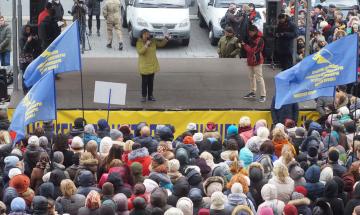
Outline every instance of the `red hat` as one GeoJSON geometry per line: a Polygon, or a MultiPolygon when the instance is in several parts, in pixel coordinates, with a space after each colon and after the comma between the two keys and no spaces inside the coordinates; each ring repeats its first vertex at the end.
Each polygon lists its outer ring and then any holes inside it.
{"type": "Polygon", "coordinates": [[[208,122],[206,126],[206,130],[207,132],[211,132],[216,130],[216,124],[213,122],[208,122]]]}
{"type": "Polygon", "coordinates": [[[284,208],[283,212],[284,214],[285,215],[298,215],[298,213],[297,209],[294,205],[290,204],[287,204],[284,208]]]}
{"type": "Polygon", "coordinates": [[[205,208],[202,208],[198,211],[198,215],[210,215],[210,210],[205,208]]]}
{"type": "Polygon", "coordinates": [[[183,139],[183,143],[186,144],[190,144],[194,145],[195,143],[195,142],[192,136],[187,136],[183,139]]]}
{"type": "Polygon", "coordinates": [[[302,194],[306,197],[307,197],[308,192],[306,188],[303,186],[296,186],[295,189],[295,191],[302,194]]]}
{"type": "Polygon", "coordinates": [[[21,175],[17,175],[12,178],[9,183],[9,186],[15,188],[18,193],[24,193],[28,189],[30,185],[30,181],[29,177],[23,174],[19,174],[21,175]]]}

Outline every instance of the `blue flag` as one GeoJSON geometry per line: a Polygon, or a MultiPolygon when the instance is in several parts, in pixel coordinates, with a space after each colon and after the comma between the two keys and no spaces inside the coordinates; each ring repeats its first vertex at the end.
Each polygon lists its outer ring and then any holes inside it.
{"type": "Polygon", "coordinates": [[[25,137],[25,128],[28,124],[39,121],[45,121],[54,120],[56,117],[56,107],[54,83],[54,76],[53,72],[48,72],[36,83],[18,105],[14,113],[12,118],[11,123],[9,130],[16,132],[16,136],[14,144],[25,137]]]}
{"type": "Polygon", "coordinates": [[[59,35],[40,56],[33,61],[26,69],[24,76],[24,82],[27,87],[31,87],[44,76],[44,75],[50,71],[55,71],[55,74],[66,72],[71,72],[80,71],[81,67],[80,46],[79,40],[78,25],[78,21],[76,21],[59,35]]]}
{"type": "Polygon", "coordinates": [[[357,69],[358,65],[357,61],[358,55],[358,37],[356,33],[342,38],[326,46],[316,53],[305,58],[293,67],[285,71],[280,73],[275,77],[276,95],[275,108],[279,109],[282,105],[306,101],[322,96],[332,96],[336,86],[355,82],[357,78],[357,69]]]}

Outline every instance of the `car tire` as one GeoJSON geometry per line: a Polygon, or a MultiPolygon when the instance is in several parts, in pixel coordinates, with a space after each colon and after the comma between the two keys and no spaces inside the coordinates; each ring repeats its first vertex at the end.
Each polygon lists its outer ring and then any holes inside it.
{"type": "Polygon", "coordinates": [[[122,20],[122,26],[123,28],[127,28],[128,27],[126,19],[126,14],[123,8],[121,8],[122,20]]]}
{"type": "Polygon", "coordinates": [[[214,31],[212,25],[210,25],[209,38],[211,45],[216,46],[218,44],[218,40],[220,39],[216,38],[215,37],[214,31]]]}
{"type": "Polygon", "coordinates": [[[205,28],[206,26],[205,20],[204,19],[200,11],[199,6],[198,8],[198,15],[197,15],[199,19],[199,25],[201,28],[205,28]]]}
{"type": "Polygon", "coordinates": [[[130,24],[128,28],[129,32],[129,37],[131,46],[136,46],[137,38],[134,38],[133,34],[133,30],[131,24],[130,24]]]}
{"type": "Polygon", "coordinates": [[[181,44],[183,46],[188,46],[190,42],[190,38],[186,38],[188,39],[182,39],[181,44]]]}

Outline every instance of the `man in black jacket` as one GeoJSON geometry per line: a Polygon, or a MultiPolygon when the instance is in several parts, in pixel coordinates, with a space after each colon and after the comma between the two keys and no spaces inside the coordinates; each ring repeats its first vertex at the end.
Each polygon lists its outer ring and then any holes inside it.
{"type": "Polygon", "coordinates": [[[61,28],[58,25],[54,15],[55,15],[55,11],[54,9],[50,9],[49,12],[49,14],[41,23],[39,27],[39,37],[41,40],[41,47],[43,51],[48,48],[49,45],[59,36],[61,32],[61,28]]]}
{"type": "Polygon", "coordinates": [[[274,96],[272,100],[271,109],[271,114],[274,127],[277,123],[280,123],[284,124],[286,119],[291,119],[297,124],[299,112],[299,108],[298,103],[284,105],[279,109],[275,109],[275,101],[276,97],[274,96]]]}
{"type": "Polygon", "coordinates": [[[276,52],[279,59],[280,60],[281,68],[283,71],[292,67],[293,65],[293,59],[292,55],[293,51],[293,42],[294,40],[297,36],[297,32],[296,27],[294,23],[290,21],[290,18],[285,14],[280,14],[278,17],[278,24],[276,28],[275,34],[276,38],[276,52]]]}

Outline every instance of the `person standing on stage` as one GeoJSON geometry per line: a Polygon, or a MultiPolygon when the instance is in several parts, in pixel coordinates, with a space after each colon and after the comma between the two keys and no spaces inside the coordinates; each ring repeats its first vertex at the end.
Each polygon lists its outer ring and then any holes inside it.
{"type": "Polygon", "coordinates": [[[106,0],[105,4],[103,8],[103,15],[106,21],[107,27],[108,43],[106,47],[108,48],[112,48],[113,33],[113,29],[114,29],[118,39],[119,45],[119,51],[123,50],[123,45],[122,38],[121,33],[122,35],[120,24],[120,1],[118,0],[106,0]]]}
{"type": "Polygon", "coordinates": [[[100,37],[100,10],[101,12],[100,2],[104,1],[102,0],[87,0],[86,3],[86,4],[88,8],[88,22],[89,36],[93,35],[92,34],[92,18],[94,15],[96,19],[97,35],[98,36],[100,37]]]}
{"type": "Polygon", "coordinates": [[[264,62],[264,58],[262,53],[264,48],[264,40],[262,36],[261,32],[259,32],[256,26],[250,24],[249,29],[249,41],[250,42],[246,43],[242,41],[241,44],[245,51],[246,51],[248,68],[250,69],[250,76],[249,74],[251,90],[250,93],[243,97],[246,99],[256,99],[256,87],[257,89],[256,83],[258,83],[260,92],[260,97],[259,102],[266,102],[266,92],[262,69],[262,65],[264,62]]]}
{"type": "Polygon", "coordinates": [[[167,43],[169,39],[169,34],[165,35],[164,39],[160,40],[155,39],[151,37],[149,30],[143,29],[140,34],[140,37],[137,42],[136,45],[137,52],[139,56],[138,63],[138,68],[142,78],[142,97],[141,102],[146,102],[147,95],[149,101],[156,101],[153,95],[153,85],[154,77],[155,73],[159,71],[160,69],[159,63],[156,54],[156,49],[160,47],[164,47],[167,43]]]}

